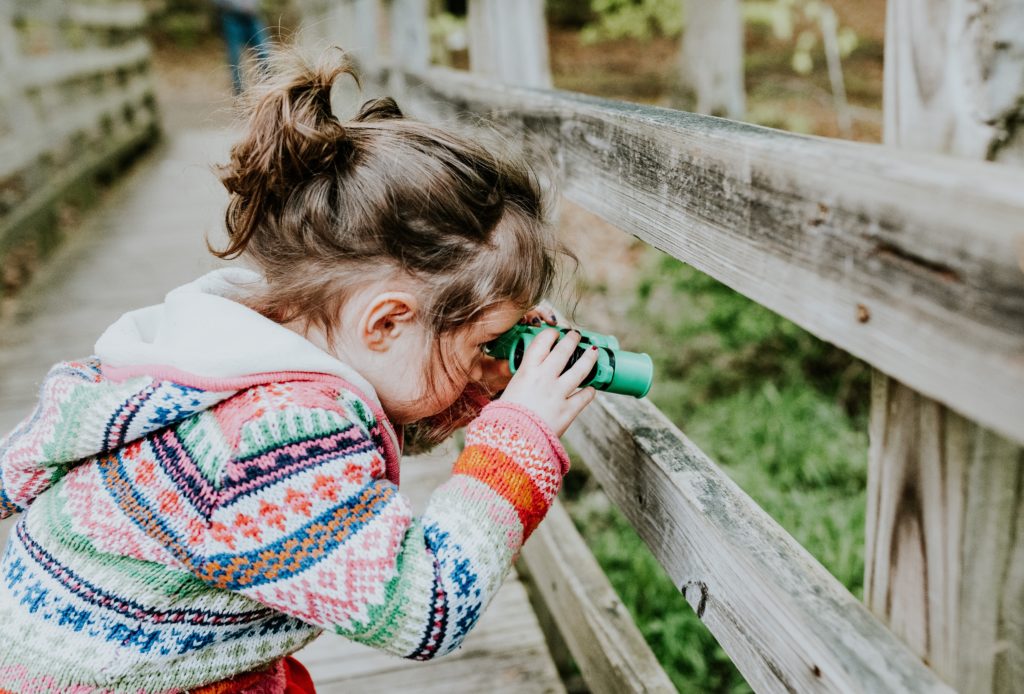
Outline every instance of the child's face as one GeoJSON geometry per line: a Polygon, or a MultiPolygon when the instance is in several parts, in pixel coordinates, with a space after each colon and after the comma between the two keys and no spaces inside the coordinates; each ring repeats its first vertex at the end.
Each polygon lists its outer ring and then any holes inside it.
{"type": "Polygon", "coordinates": [[[422,346],[426,334],[420,333],[420,341],[410,340],[404,347],[409,360],[403,362],[417,367],[419,379],[407,370],[396,369],[386,383],[375,384],[385,410],[394,423],[399,424],[414,422],[447,410],[461,395],[469,383],[484,380],[495,367],[493,358],[484,354],[483,349],[486,344],[509,329],[521,319],[524,311],[510,301],[489,309],[478,321],[461,330],[441,337],[441,342],[430,355],[422,346]]]}

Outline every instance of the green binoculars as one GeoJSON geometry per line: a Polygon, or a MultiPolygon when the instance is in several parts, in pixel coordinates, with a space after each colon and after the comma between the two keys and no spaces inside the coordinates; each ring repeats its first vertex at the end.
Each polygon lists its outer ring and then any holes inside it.
{"type": "MultiPolygon", "coordinates": [[[[653,364],[648,354],[622,351],[617,340],[614,336],[576,329],[581,336],[580,342],[566,365],[566,371],[592,346],[598,347],[598,361],[581,385],[594,387],[599,390],[638,397],[644,397],[651,387],[653,375],[653,364]]],[[[517,325],[486,345],[486,351],[492,357],[509,360],[510,369],[514,374],[520,364],[527,348],[534,338],[550,327],[564,335],[574,329],[545,325],[538,326],[517,325]]]]}

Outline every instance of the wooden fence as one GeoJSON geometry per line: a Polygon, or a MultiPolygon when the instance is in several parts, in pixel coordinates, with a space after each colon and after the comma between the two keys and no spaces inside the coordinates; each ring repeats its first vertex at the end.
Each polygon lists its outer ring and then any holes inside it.
{"type": "Polygon", "coordinates": [[[137,0],[5,0],[0,3],[0,267],[13,251],[43,254],[55,243],[57,203],[75,188],[119,164],[122,159],[154,139],[157,128],[153,90],[149,73],[149,47],[142,33],[146,19],[144,5],[137,0]]]}
{"type": "MultiPolygon", "coordinates": [[[[756,691],[934,692],[939,691],[1012,691],[1024,681],[1024,453],[1024,172],[1006,166],[879,146],[800,136],[732,121],[538,88],[544,81],[521,71],[510,48],[544,45],[540,0],[517,1],[470,0],[470,29],[501,33],[470,38],[471,63],[487,77],[428,66],[425,0],[390,0],[390,61],[381,62],[380,21],[375,0],[318,1],[307,15],[323,37],[354,50],[376,82],[399,94],[402,107],[426,119],[484,116],[520,136],[526,149],[555,165],[561,193],[620,228],[706,273],[879,369],[872,425],[866,608],[649,402],[602,395],[571,430],[569,440],[756,691]],[[903,383],[909,396],[885,395],[888,381],[903,383]]],[[[603,622],[572,570],[579,557],[569,522],[545,523],[523,553],[529,569],[544,590],[567,643],[594,691],[657,690],[667,687],[663,674],[652,674],[630,627],[603,622]]],[[[934,16],[910,25],[914,3],[890,0],[889,89],[904,41],[928,41],[948,26],[934,16]]],[[[986,71],[1021,40],[1002,29],[1024,19],[1024,3],[1005,0],[986,71]]],[[[914,79],[924,79],[926,65],[919,61],[914,79]]]]}

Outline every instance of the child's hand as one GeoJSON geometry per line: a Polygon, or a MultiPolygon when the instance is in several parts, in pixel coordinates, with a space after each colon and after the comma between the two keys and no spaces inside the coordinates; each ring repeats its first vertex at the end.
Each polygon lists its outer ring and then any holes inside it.
{"type": "Polygon", "coordinates": [[[551,305],[545,302],[542,302],[528,311],[519,322],[528,325],[539,326],[544,323],[552,326],[557,325],[557,317],[554,310],[551,305]]]}
{"type": "Polygon", "coordinates": [[[570,369],[562,373],[579,342],[581,335],[573,330],[555,344],[559,336],[558,331],[552,329],[544,331],[533,340],[525,352],[521,363],[501,397],[501,401],[519,404],[531,410],[539,416],[557,436],[561,436],[580,413],[597,395],[593,387],[577,389],[597,362],[597,348],[589,348],[570,369]]]}

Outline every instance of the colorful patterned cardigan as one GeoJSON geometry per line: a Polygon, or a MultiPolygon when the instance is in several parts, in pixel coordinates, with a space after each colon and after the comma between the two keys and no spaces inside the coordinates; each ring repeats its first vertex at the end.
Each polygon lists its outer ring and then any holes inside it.
{"type": "Polygon", "coordinates": [[[558,439],[530,411],[497,401],[487,405],[466,430],[466,447],[455,463],[451,478],[435,491],[423,516],[415,517],[397,487],[399,452],[394,435],[375,398],[333,374],[275,373],[228,379],[201,378],[165,369],[172,377],[122,373],[92,359],[55,365],[43,383],[37,410],[0,443],[0,518],[23,511],[0,564],[0,689],[18,692],[85,691],[178,692],[272,666],[327,629],[403,657],[426,659],[457,649],[501,584],[523,542],[542,519],[569,464],[558,439]]]}

